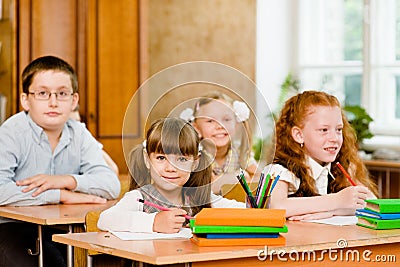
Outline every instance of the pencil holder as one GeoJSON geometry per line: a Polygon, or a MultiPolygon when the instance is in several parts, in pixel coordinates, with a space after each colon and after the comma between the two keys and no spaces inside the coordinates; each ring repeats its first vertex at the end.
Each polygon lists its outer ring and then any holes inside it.
{"type": "Polygon", "coordinates": [[[252,208],[252,206],[250,201],[249,196],[246,195],[245,198],[246,208],[252,208]]]}
{"type": "Polygon", "coordinates": [[[262,206],[258,207],[260,208],[269,209],[270,207],[270,201],[271,197],[269,195],[264,202],[262,206]]]}
{"type": "MultiPolygon", "coordinates": [[[[258,208],[262,208],[269,209],[270,207],[270,197],[267,197],[261,204],[258,208]]],[[[251,204],[250,198],[247,194],[245,197],[246,208],[253,208],[253,206],[251,204]]]]}

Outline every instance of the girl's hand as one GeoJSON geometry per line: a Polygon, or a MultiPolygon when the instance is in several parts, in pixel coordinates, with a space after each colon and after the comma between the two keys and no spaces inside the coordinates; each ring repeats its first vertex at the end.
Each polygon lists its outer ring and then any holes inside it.
{"type": "Polygon", "coordinates": [[[338,210],[334,210],[333,212],[335,216],[353,216],[355,215],[355,211],[352,209],[336,209],[338,210]]]}
{"type": "Polygon", "coordinates": [[[364,186],[350,186],[336,193],[337,205],[337,209],[351,209],[354,213],[356,209],[361,209],[365,207],[365,199],[367,199],[369,190],[364,186]]]}
{"type": "Polygon", "coordinates": [[[367,187],[368,193],[367,194],[367,198],[365,199],[377,199],[377,195],[376,197],[367,187]]]}
{"type": "Polygon", "coordinates": [[[322,212],[314,213],[299,215],[288,217],[288,220],[298,221],[303,220],[315,220],[329,218],[333,216],[334,215],[333,212],[329,211],[327,212],[322,212]]]}
{"type": "Polygon", "coordinates": [[[187,214],[186,210],[180,209],[172,209],[168,211],[162,211],[158,213],[155,217],[153,227],[153,232],[168,233],[177,233],[182,228],[183,224],[185,221],[185,217],[183,216],[187,214]]]}

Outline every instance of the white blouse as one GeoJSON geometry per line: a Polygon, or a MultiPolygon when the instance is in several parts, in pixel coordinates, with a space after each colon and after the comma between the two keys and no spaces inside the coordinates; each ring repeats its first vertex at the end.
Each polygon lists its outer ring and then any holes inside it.
{"type": "MultiPolygon", "coordinates": [[[[320,195],[327,195],[328,179],[328,174],[330,174],[332,178],[334,178],[330,171],[331,163],[325,166],[322,166],[313,159],[311,157],[307,157],[307,165],[310,166],[311,171],[311,175],[315,180],[316,187],[320,195]]],[[[269,173],[271,174],[280,175],[279,181],[286,181],[289,185],[288,191],[288,195],[294,194],[299,189],[300,183],[300,179],[297,177],[290,171],[285,167],[279,164],[268,164],[264,169],[265,174],[269,173]]]]}

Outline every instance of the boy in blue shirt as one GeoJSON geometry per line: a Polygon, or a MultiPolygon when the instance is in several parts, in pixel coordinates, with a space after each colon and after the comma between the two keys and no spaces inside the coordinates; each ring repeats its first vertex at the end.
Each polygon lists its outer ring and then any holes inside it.
{"type": "MultiPolygon", "coordinates": [[[[32,61],[24,70],[22,74],[22,82],[23,92],[20,97],[21,104],[24,110],[8,119],[0,128],[0,205],[23,206],[64,203],[68,204],[81,203],[103,203],[110,199],[119,197],[120,185],[118,177],[107,165],[103,158],[101,150],[96,140],[81,123],[69,119],[69,115],[78,103],[79,98],[76,73],[68,63],[59,58],[52,56],[44,56],[32,61]]],[[[38,258],[28,254],[27,249],[34,250],[37,234],[37,226],[0,217],[0,266],[37,266],[38,258]]],[[[65,266],[64,257],[50,240],[44,242],[45,265],[52,266],[65,266]]]]}

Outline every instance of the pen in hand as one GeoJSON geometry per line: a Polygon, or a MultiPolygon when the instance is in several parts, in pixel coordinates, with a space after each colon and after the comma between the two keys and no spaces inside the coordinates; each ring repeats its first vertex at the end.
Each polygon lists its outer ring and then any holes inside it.
{"type": "MultiPolygon", "coordinates": [[[[142,203],[153,207],[158,209],[162,211],[169,211],[170,209],[159,205],[145,200],[143,199],[139,199],[138,197],[137,201],[142,203]]],[[[184,215],[185,218],[189,220],[192,219],[194,219],[194,217],[188,215],[184,215]]]]}

